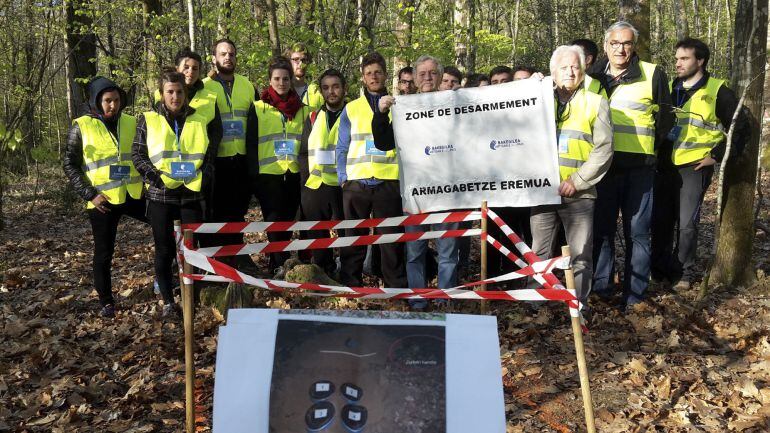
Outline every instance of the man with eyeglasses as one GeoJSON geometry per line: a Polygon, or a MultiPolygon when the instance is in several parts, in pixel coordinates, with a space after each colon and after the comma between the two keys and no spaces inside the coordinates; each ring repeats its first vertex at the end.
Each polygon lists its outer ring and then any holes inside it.
{"type": "MultiPolygon", "coordinates": [[[[457,285],[458,248],[457,238],[444,238],[435,240],[438,256],[438,288],[447,289],[457,285]]],[[[410,288],[426,288],[428,284],[426,265],[428,253],[428,240],[419,240],[406,243],[407,260],[406,267],[408,283],[410,288]]],[[[396,148],[393,127],[390,116],[390,109],[396,100],[391,96],[383,96],[379,101],[379,110],[373,118],[372,129],[377,148],[383,151],[388,151],[396,148]]],[[[435,57],[427,55],[422,55],[415,61],[413,66],[418,93],[425,93],[434,92],[439,90],[445,70],[435,57]]],[[[458,223],[443,223],[426,226],[412,226],[406,227],[406,232],[415,232],[435,230],[454,230],[458,229],[458,223]]],[[[410,299],[409,304],[413,310],[424,310],[428,305],[425,299],[410,299]]],[[[416,145],[419,143],[410,143],[416,145]]]]}
{"type": "Polygon", "coordinates": [[[398,75],[398,84],[397,89],[399,95],[403,95],[412,94],[416,93],[416,88],[414,82],[413,73],[413,69],[410,65],[399,70],[398,75]]]}
{"type": "Polygon", "coordinates": [[[614,272],[614,240],[619,210],[622,214],[625,243],[625,259],[623,288],[624,308],[628,308],[642,301],[649,283],[651,258],[650,235],[657,147],[670,131],[673,122],[670,104],[670,95],[667,76],[659,66],[640,60],[635,51],[638,32],[630,23],[620,21],[611,25],[605,32],[604,45],[606,56],[594,65],[589,90],[609,97],[613,126],[614,157],[608,173],[598,184],[594,223],[594,268],[593,291],[605,299],[612,297],[611,279],[614,272]]]}
{"type": "Polygon", "coordinates": [[[308,84],[306,81],[307,69],[312,60],[309,52],[304,44],[300,43],[296,43],[286,50],[284,54],[291,62],[294,76],[293,85],[303,104],[307,105],[314,111],[320,108],[324,105],[324,100],[318,85],[313,82],[308,84]]]}

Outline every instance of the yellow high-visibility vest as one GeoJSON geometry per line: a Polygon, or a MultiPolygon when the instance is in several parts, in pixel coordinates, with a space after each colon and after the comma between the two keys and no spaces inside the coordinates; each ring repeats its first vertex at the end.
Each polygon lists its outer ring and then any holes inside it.
{"type": "Polygon", "coordinates": [[[557,118],[557,132],[559,167],[561,181],[568,179],[570,175],[576,172],[588,159],[590,153],[593,149],[593,126],[598,114],[598,109],[604,97],[594,93],[586,91],[585,87],[581,87],[576,92],[565,109],[561,119],[557,118]]]}
{"type": "MultiPolygon", "coordinates": [[[[118,137],[114,137],[101,120],[90,116],[81,116],[74,121],[80,127],[83,149],[83,171],[93,187],[108,198],[108,202],[115,205],[125,203],[127,192],[133,199],[141,199],[143,191],[143,184],[142,179],[132,163],[131,150],[136,130],[136,118],[126,114],[120,114],[117,127],[118,137]],[[128,166],[128,178],[116,179],[111,178],[111,166],[128,166]]],[[[86,208],[90,209],[96,207],[89,201],[86,208]]]]}
{"type": "Polygon", "coordinates": [[[144,113],[147,129],[147,147],[150,160],[161,173],[161,178],[165,186],[169,189],[174,189],[183,185],[190,190],[198,192],[201,190],[202,178],[202,167],[209,142],[207,131],[207,123],[204,117],[195,113],[187,116],[178,137],[176,132],[163,115],[153,111],[144,113]],[[180,163],[190,163],[195,174],[185,179],[172,177],[172,163],[180,163]]]}
{"type": "Polygon", "coordinates": [[[318,189],[322,183],[331,186],[337,186],[339,185],[336,167],[336,145],[338,140],[339,116],[331,128],[328,127],[327,114],[325,110],[319,110],[308,139],[308,157],[309,177],[305,184],[309,188],[314,189],[318,189]]]}
{"type": "Polygon", "coordinates": [[[302,106],[291,120],[287,119],[281,112],[271,105],[261,100],[254,102],[254,105],[258,120],[258,146],[259,174],[265,174],[282,175],[288,171],[295,173],[299,172],[298,155],[301,136],[305,121],[311,110],[306,106],[302,106]]]}
{"type": "Polygon", "coordinates": [[[398,180],[399,176],[399,169],[396,149],[385,151],[381,151],[375,148],[371,125],[374,114],[366,96],[366,94],[347,104],[346,111],[351,124],[350,143],[346,163],[347,180],[367,179],[398,180]]]}
{"type": "MultiPolygon", "coordinates": [[[[677,125],[680,129],[677,137],[673,144],[672,160],[674,164],[678,166],[700,161],[710,154],[711,149],[720,143],[725,139],[725,133],[719,119],[716,114],[716,102],[719,89],[725,84],[724,80],[717,79],[709,77],[706,85],[698,89],[681,108],[682,111],[676,111],[677,125]]],[[[670,86],[674,86],[672,81],[670,86]]]]}
{"type": "Polygon", "coordinates": [[[218,157],[227,157],[246,154],[245,145],[245,136],[248,111],[255,99],[255,89],[246,77],[235,73],[232,93],[228,95],[222,83],[209,77],[203,78],[204,88],[216,94],[216,102],[219,109],[224,134],[218,149],[218,157]]]}
{"type": "Polygon", "coordinates": [[[319,87],[316,83],[310,83],[301,98],[302,103],[306,105],[313,111],[320,109],[324,104],[324,100],[319,87]]]}
{"type": "MultiPolygon", "coordinates": [[[[642,76],[632,82],[618,85],[609,97],[613,127],[614,151],[652,155],[655,154],[654,144],[655,140],[655,115],[659,109],[659,105],[653,102],[652,80],[656,65],[642,61],[638,61],[642,76]]],[[[594,93],[601,93],[599,80],[591,80],[588,89],[594,93]]]]}

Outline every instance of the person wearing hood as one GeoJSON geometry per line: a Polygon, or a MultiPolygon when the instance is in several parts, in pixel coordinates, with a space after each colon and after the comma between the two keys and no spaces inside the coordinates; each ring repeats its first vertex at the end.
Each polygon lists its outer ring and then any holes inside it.
{"type": "Polygon", "coordinates": [[[205,109],[191,107],[187,100],[185,76],[173,70],[163,72],[159,81],[161,100],[152,111],[144,112],[137,120],[137,129],[132,151],[132,158],[137,170],[149,186],[147,192],[147,212],[152,229],[155,246],[154,266],[159,289],[164,302],[162,313],[164,317],[180,314],[180,310],[174,299],[172,288],[172,262],[177,251],[173,233],[174,219],[185,223],[203,222],[203,212],[204,192],[212,179],[214,159],[222,136],[222,130],[216,122],[212,122],[205,109]]]}
{"type": "Polygon", "coordinates": [[[88,113],[76,119],[68,134],[66,149],[63,158],[63,168],[73,189],[85,202],[94,240],[93,273],[94,284],[101,306],[100,315],[110,318],[115,316],[115,303],[112,291],[111,276],[111,267],[118,225],[123,214],[146,223],[142,179],[131,161],[131,150],[136,128],[136,118],[122,112],[127,103],[126,93],[115,83],[107,78],[97,77],[90,82],[88,89],[90,96],[88,113]]]}
{"type": "MultiPolygon", "coordinates": [[[[262,92],[261,98],[250,107],[247,119],[246,150],[248,171],[251,185],[259,200],[264,221],[292,221],[296,219],[300,201],[300,172],[298,156],[303,127],[311,109],[302,103],[293,86],[293,69],[289,60],[284,57],[276,57],[270,63],[268,69],[269,86],[262,92]]],[[[283,263],[290,257],[290,252],[279,252],[270,254],[270,269],[275,271],[276,278],[283,277],[283,263]]],[[[291,232],[268,232],[269,242],[284,241],[291,239],[291,232]]]]}

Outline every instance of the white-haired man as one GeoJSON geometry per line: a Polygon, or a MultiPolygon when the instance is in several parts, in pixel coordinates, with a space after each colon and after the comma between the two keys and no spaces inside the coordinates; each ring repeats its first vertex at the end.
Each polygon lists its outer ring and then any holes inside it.
{"type": "Polygon", "coordinates": [[[550,59],[550,70],[555,84],[554,97],[557,110],[556,123],[560,178],[559,193],[562,197],[562,204],[539,206],[532,209],[530,221],[533,239],[533,250],[541,257],[549,256],[556,246],[560,228],[564,227],[567,241],[571,248],[572,266],[580,299],[585,304],[590,293],[592,272],[592,240],[594,205],[596,198],[596,185],[606,174],[612,162],[613,150],[612,143],[613,135],[609,104],[605,97],[588,91],[584,88],[585,66],[585,57],[580,46],[558,46],[550,59]]]}
{"type": "MultiPolygon", "coordinates": [[[[443,289],[450,288],[457,285],[458,247],[456,238],[445,238],[435,240],[438,254],[438,287],[443,289]]],[[[426,259],[429,243],[425,240],[408,242],[406,246],[407,258],[406,266],[408,283],[410,288],[422,288],[427,287],[426,270],[426,259]]],[[[415,60],[413,67],[415,83],[419,94],[438,91],[444,70],[440,62],[432,56],[424,55],[415,60]]],[[[386,151],[395,148],[392,125],[388,113],[395,100],[392,96],[383,96],[379,102],[379,113],[375,114],[372,124],[372,128],[376,146],[381,150],[386,151]]],[[[451,230],[459,228],[456,222],[446,224],[434,224],[429,227],[423,226],[406,227],[406,231],[441,230],[451,230]]],[[[416,310],[427,308],[427,300],[410,300],[411,307],[416,310]]]]}
{"type": "Polygon", "coordinates": [[[611,281],[614,265],[614,240],[619,210],[622,214],[625,242],[625,262],[623,284],[625,308],[643,300],[650,279],[650,233],[657,146],[665,138],[674,124],[670,108],[670,94],[667,75],[659,66],[640,60],[634,49],[639,33],[631,24],[621,21],[611,25],[605,32],[604,45],[606,56],[594,65],[589,90],[608,97],[612,116],[614,156],[612,164],[606,176],[597,185],[594,225],[594,268],[593,291],[606,299],[612,295],[611,281]]]}

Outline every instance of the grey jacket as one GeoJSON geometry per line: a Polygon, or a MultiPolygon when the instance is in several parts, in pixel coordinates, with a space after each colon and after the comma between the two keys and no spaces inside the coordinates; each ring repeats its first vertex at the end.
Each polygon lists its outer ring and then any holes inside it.
{"type": "Polygon", "coordinates": [[[609,103],[606,98],[602,98],[598,111],[597,118],[594,120],[592,134],[593,140],[593,148],[588,157],[588,159],[576,172],[569,176],[578,191],[570,198],[582,198],[595,199],[597,194],[595,185],[600,181],[610,168],[613,156],[613,131],[609,103]]]}

